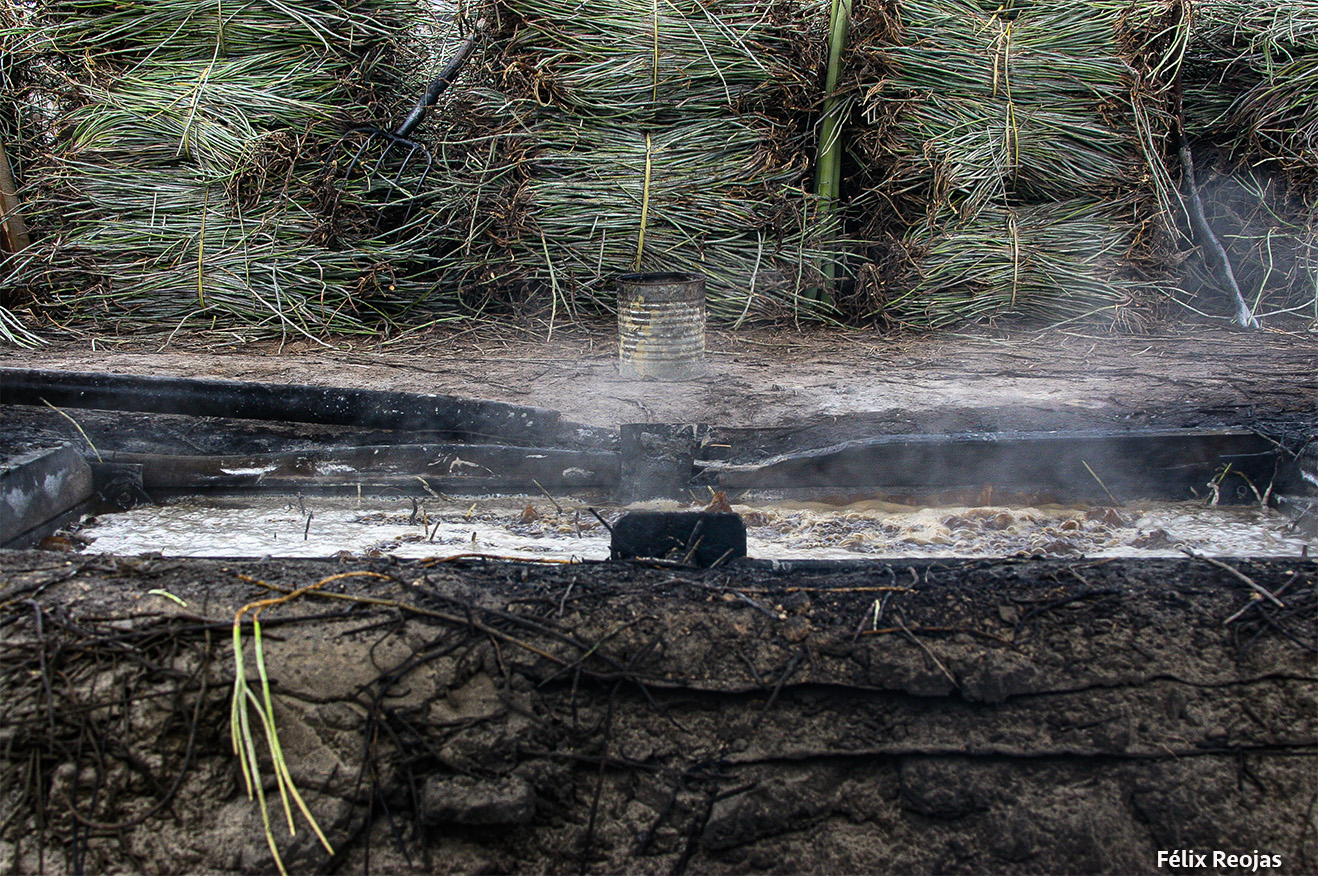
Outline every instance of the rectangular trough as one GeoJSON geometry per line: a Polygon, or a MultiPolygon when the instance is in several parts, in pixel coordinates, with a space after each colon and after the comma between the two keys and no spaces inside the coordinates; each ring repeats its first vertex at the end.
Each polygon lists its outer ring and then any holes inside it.
{"type": "Polygon", "coordinates": [[[932,502],[966,494],[984,505],[1008,495],[1036,497],[1030,501],[1119,504],[1137,499],[1180,501],[1198,499],[1223,504],[1283,504],[1303,515],[1318,479],[1301,471],[1305,460],[1251,429],[1224,428],[884,435],[764,457],[756,433],[702,425],[628,424],[616,432],[566,423],[556,411],[444,396],[214,381],[0,369],[0,404],[50,404],[122,412],[136,421],[98,439],[94,459],[70,446],[17,457],[4,466],[4,504],[0,506],[0,545],[30,544],[94,496],[112,505],[129,505],[188,493],[387,494],[423,498],[441,491],[472,495],[592,491],[624,504],[659,498],[705,501],[713,489],[727,492],[840,493],[932,502]],[[385,442],[353,446],[346,431],[337,447],[315,442],[294,449],[257,453],[142,452],[134,449],[142,430],[141,413],[197,416],[196,429],[210,431],[207,447],[226,447],[226,431],[242,418],[386,428],[385,442]],[[437,432],[453,440],[431,441],[437,432]]]}

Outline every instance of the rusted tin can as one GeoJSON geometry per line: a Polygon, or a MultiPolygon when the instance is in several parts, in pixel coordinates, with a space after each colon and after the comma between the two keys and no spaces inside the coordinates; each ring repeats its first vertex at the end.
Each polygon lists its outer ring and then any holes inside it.
{"type": "Polygon", "coordinates": [[[618,302],[620,372],[623,376],[657,380],[685,380],[705,374],[705,280],[702,275],[690,273],[634,273],[619,277],[618,302]]]}

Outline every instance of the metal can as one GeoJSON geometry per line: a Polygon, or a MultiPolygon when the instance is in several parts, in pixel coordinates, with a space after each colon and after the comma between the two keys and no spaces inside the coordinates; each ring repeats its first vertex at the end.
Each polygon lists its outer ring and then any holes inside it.
{"type": "Polygon", "coordinates": [[[705,278],[700,274],[671,272],[667,273],[636,273],[623,275],[618,282],[619,362],[622,376],[656,380],[685,380],[705,375],[705,278]]]}

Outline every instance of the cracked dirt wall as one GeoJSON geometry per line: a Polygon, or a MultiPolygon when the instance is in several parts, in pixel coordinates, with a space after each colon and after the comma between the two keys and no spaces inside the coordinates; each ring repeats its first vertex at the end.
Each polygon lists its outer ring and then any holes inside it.
{"type": "Polygon", "coordinates": [[[0,555],[4,780],[0,867],[6,872],[272,872],[257,807],[245,797],[228,736],[233,613],[246,603],[322,584],[262,616],[278,723],[290,769],[337,852],[329,857],[305,827],[278,840],[289,872],[1120,873],[1155,871],[1160,848],[1279,854],[1283,873],[1312,872],[1318,863],[1318,666],[1318,564],[1305,560],[1231,563],[1286,604],[1255,600],[1242,578],[1204,560],[1104,561],[1011,560],[742,566],[706,571],[619,564],[355,563],[93,558],[27,552],[0,555]]]}

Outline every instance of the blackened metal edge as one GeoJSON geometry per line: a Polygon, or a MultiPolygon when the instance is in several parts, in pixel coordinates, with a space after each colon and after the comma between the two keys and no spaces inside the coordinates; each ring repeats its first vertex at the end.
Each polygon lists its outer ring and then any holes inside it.
{"type": "Polygon", "coordinates": [[[619,428],[620,477],[616,497],[623,504],[657,498],[688,498],[695,470],[695,460],[702,436],[709,430],[704,424],[668,424],[641,423],[637,424],[622,424],[619,428]]]}
{"type": "Polygon", "coordinates": [[[52,530],[57,523],[92,497],[95,491],[92,470],[79,452],[69,444],[57,448],[34,451],[0,464],[0,548],[18,546],[35,541],[52,530]]]}

